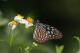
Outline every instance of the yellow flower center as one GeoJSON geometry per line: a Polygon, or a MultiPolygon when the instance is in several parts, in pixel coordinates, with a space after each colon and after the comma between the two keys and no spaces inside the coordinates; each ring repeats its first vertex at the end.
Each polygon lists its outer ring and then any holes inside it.
{"type": "Polygon", "coordinates": [[[33,23],[34,21],[31,17],[27,17],[27,21],[30,23],[33,23]]]}

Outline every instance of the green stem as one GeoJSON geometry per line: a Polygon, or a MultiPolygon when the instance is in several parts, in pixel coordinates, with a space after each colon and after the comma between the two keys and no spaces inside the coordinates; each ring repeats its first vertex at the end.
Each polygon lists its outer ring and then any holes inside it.
{"type": "Polygon", "coordinates": [[[13,35],[13,31],[11,29],[10,31],[9,40],[10,48],[12,46],[14,37],[13,35]]]}

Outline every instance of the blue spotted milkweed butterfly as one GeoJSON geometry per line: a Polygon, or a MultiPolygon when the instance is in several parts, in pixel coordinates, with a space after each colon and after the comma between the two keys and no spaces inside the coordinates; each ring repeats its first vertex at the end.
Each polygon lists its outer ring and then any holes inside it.
{"type": "Polygon", "coordinates": [[[38,43],[44,43],[48,41],[48,40],[55,39],[53,40],[58,39],[62,38],[63,35],[62,34],[59,30],[54,27],[51,26],[46,24],[41,23],[38,21],[37,23],[36,21],[35,27],[34,34],[33,32],[33,37],[34,41],[36,41],[38,43]]]}

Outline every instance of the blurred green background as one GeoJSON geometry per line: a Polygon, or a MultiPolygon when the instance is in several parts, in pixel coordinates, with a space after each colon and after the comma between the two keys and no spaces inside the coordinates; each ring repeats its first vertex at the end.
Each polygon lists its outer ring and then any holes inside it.
{"type": "Polygon", "coordinates": [[[32,17],[34,20],[39,19],[40,21],[41,22],[51,25],[59,29],[63,34],[64,35],[62,39],[60,40],[52,40],[48,42],[43,44],[39,44],[39,47],[36,47],[31,50],[30,53],[57,53],[56,50],[56,45],[60,46],[63,45],[64,45],[64,47],[62,53],[77,53],[77,52],[79,49],[80,48],[79,41],[76,41],[78,40],[72,37],[77,36],[80,38],[80,0],[0,0],[0,53],[24,53],[24,48],[28,47],[26,46],[31,46],[33,41],[32,37],[34,36],[32,35],[35,27],[30,27],[32,28],[25,29],[24,26],[21,25],[17,26],[17,27],[13,32],[12,30],[12,34],[10,34],[10,27],[8,25],[9,22],[13,20],[15,15],[19,13],[20,14],[24,16],[26,18],[28,16],[32,17]],[[12,35],[14,36],[13,43],[12,41],[12,45],[10,48],[9,41],[9,35],[12,35]]]}

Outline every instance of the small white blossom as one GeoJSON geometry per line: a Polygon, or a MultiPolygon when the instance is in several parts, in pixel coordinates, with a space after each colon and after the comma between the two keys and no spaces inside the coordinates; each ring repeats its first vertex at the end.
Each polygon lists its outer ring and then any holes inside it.
{"type": "Polygon", "coordinates": [[[18,23],[26,25],[25,26],[25,28],[29,28],[29,27],[33,26],[33,19],[29,17],[28,18],[27,20],[22,18],[24,18],[24,17],[18,14],[18,15],[13,18],[15,19],[8,24],[9,25],[12,27],[12,30],[16,28],[17,24],[18,23]]]}
{"type": "Polygon", "coordinates": [[[26,29],[27,28],[31,26],[33,26],[33,24],[28,22],[28,21],[24,19],[20,19],[15,21],[17,21],[17,22],[21,24],[25,24],[26,29]]]}
{"type": "Polygon", "coordinates": [[[33,26],[33,24],[28,22],[28,20],[24,19],[23,20],[23,16],[18,15],[14,17],[14,20],[19,23],[21,24],[25,24],[25,28],[30,28],[28,27],[33,26]]]}
{"type": "Polygon", "coordinates": [[[27,20],[23,19],[19,20],[16,21],[21,24],[25,24],[26,29],[27,28],[31,26],[33,26],[33,24],[28,22],[27,20]]]}

